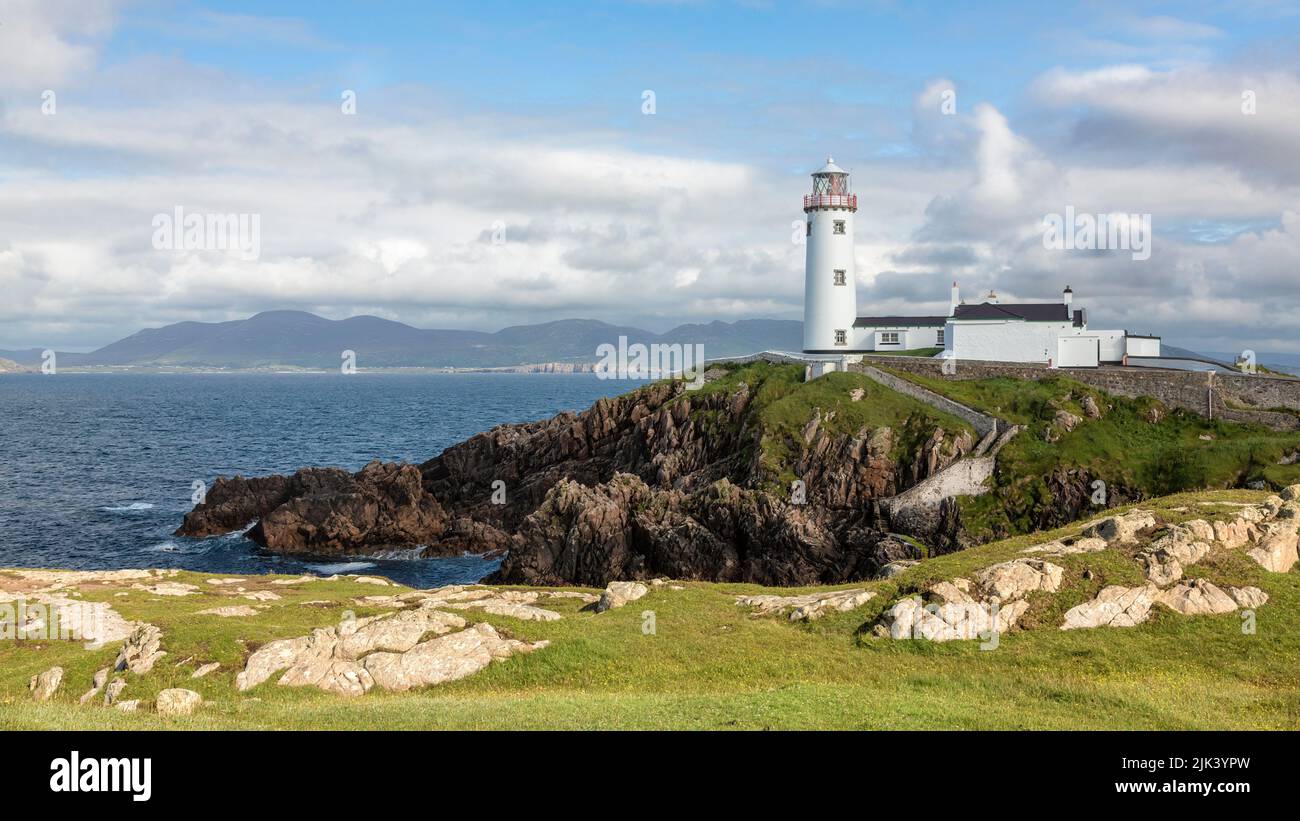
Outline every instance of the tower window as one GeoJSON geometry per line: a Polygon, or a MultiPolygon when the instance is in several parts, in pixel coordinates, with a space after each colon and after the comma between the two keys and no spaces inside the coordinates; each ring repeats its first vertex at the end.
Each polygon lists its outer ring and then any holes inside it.
{"type": "Polygon", "coordinates": [[[842,235],[846,233],[846,224],[844,220],[834,220],[833,233],[838,235],[842,235]]]}
{"type": "Polygon", "coordinates": [[[806,221],[806,236],[811,236],[812,230],[812,225],[811,221],[806,221]]]}
{"type": "Polygon", "coordinates": [[[835,345],[840,346],[847,345],[847,332],[843,329],[835,329],[835,345]]]}
{"type": "Polygon", "coordinates": [[[834,269],[834,285],[838,286],[842,286],[846,285],[846,273],[845,269],[834,269]]]}

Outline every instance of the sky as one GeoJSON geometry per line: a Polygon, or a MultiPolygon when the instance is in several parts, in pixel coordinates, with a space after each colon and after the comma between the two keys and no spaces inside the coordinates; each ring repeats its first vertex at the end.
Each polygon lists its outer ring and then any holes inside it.
{"type": "Polygon", "coordinates": [[[0,0],[0,348],[93,349],[148,326],[241,318],[266,309],[305,309],[333,319],[368,313],[419,326],[484,329],[580,316],[663,331],[683,322],[802,317],[801,197],[828,154],[849,171],[860,203],[856,220],[858,301],[861,314],[946,313],[952,280],[971,301],[994,289],[1003,301],[1055,301],[1068,283],[1094,326],[1161,334],[1168,343],[1205,350],[1300,351],[1300,0],[1039,3],[765,2],[164,2],[160,0],[0,0]],[[1149,257],[1111,248],[1056,248],[1043,241],[1046,217],[1080,214],[1150,216],[1149,257]],[[228,248],[210,231],[191,245],[167,243],[175,214],[244,216],[244,248],[228,248]]]}

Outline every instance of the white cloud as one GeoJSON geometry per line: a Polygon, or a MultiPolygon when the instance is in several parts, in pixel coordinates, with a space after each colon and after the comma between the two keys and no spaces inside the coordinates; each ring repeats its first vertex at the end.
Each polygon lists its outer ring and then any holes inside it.
{"type": "Polygon", "coordinates": [[[61,84],[93,67],[97,58],[97,46],[111,30],[120,3],[113,0],[13,0],[0,9],[0,88],[35,93],[45,89],[57,89],[61,84]]]}
{"type": "MultiPolygon", "coordinates": [[[[422,326],[496,327],[573,315],[664,326],[681,321],[801,315],[803,250],[791,237],[808,177],[746,159],[759,152],[715,152],[673,142],[650,148],[621,131],[591,132],[561,115],[548,119],[498,111],[473,115],[413,91],[364,93],[354,117],[318,89],[258,88],[250,79],[168,58],[141,56],[94,75],[96,47],[111,25],[113,5],[101,4],[79,18],[67,5],[23,3],[20,16],[33,41],[54,44],[48,52],[0,52],[17,83],[44,87],[55,74],[85,87],[76,104],[44,117],[36,104],[6,106],[0,129],[0,346],[85,346],[182,319],[225,320],[272,308],[301,308],[337,317],[370,312],[422,326]],[[181,205],[188,211],[260,215],[262,256],[253,263],[222,252],[160,252],[150,246],[152,216],[181,205]],[[112,105],[94,91],[127,91],[112,105]]],[[[967,295],[993,287],[1008,298],[1051,299],[1069,282],[1097,320],[1223,348],[1254,339],[1259,350],[1299,349],[1300,193],[1300,79],[1284,71],[1223,66],[1118,64],[1093,70],[1056,69],[1040,76],[1021,105],[1001,111],[941,76],[919,88],[911,106],[911,133],[888,134],[910,150],[886,157],[836,156],[853,171],[861,208],[856,221],[861,310],[872,313],[920,313],[946,309],[948,281],[959,278],[967,295]],[[1049,252],[1040,243],[1042,218],[1069,205],[1088,212],[1152,213],[1157,238],[1147,264],[1116,255],[1049,252]],[[1203,222],[1230,238],[1206,244],[1193,236],[1203,222]],[[1240,114],[1241,90],[1256,91],[1257,115],[1240,114]],[[957,91],[955,114],[940,110],[945,90],[957,91]]],[[[1166,20],[1146,21],[1144,36],[1208,41],[1217,35],[1166,20]]],[[[266,38],[310,39],[310,33],[287,20],[260,29],[266,38]]],[[[260,26],[257,20],[224,20],[226,30],[260,26]]]]}

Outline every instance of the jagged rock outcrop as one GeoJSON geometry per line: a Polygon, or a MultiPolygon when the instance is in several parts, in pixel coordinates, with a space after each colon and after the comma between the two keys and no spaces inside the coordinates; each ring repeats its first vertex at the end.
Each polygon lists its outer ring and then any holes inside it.
{"type": "Polygon", "coordinates": [[[116,658],[113,669],[118,672],[129,671],[141,676],[151,671],[156,663],[167,653],[161,649],[163,634],[159,628],[151,624],[141,624],[127,637],[116,658]]]}
{"type": "Polygon", "coordinates": [[[427,555],[472,552],[506,556],[493,581],[550,585],[572,583],[602,587],[610,581],[668,577],[787,585],[842,582],[872,577],[893,561],[917,559],[919,551],[890,531],[877,503],[961,461],[976,446],[969,431],[937,428],[927,414],[913,414],[893,426],[844,428],[833,411],[816,411],[801,431],[775,433],[751,411],[755,388],[744,382],[725,390],[688,393],[681,382],[660,382],[619,397],[598,400],[590,409],[532,423],[500,426],[453,446],[421,466],[372,463],[354,475],[338,469],[307,468],[287,477],[218,479],[176,534],[201,537],[253,525],[247,535],[271,551],[304,555],[367,554],[386,548],[420,546],[427,555]],[[761,456],[773,435],[788,458],[782,464],[801,478],[800,494],[781,490],[779,472],[761,456]]]}

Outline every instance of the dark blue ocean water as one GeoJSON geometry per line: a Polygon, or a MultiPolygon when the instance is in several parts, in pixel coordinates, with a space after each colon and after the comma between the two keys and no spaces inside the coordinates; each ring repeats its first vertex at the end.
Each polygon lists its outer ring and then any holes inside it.
{"type": "Polygon", "coordinates": [[[583,410],[599,397],[627,391],[629,383],[583,375],[463,374],[363,374],[42,374],[0,376],[0,566],[101,569],[155,567],[231,573],[364,572],[423,587],[474,581],[494,569],[497,563],[479,558],[361,560],[334,564],[306,563],[265,553],[239,533],[195,540],[170,536],[191,506],[192,483],[238,473],[249,476],[288,472],[304,466],[337,466],[355,471],[373,458],[422,462],[457,442],[497,424],[545,418],[565,410],[583,410]]]}

